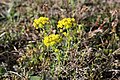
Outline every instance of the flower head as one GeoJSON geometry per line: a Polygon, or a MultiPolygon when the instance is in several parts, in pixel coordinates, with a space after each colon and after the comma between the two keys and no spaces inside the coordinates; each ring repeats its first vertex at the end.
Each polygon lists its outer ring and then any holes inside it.
{"type": "Polygon", "coordinates": [[[48,47],[48,46],[52,46],[61,41],[61,39],[60,35],[56,34],[51,34],[51,35],[44,37],[43,43],[48,47]]]}
{"type": "Polygon", "coordinates": [[[49,22],[49,18],[43,17],[39,17],[41,18],[35,19],[33,24],[36,29],[41,28],[43,28],[45,24],[48,24],[49,22]]]}
{"type": "Polygon", "coordinates": [[[76,25],[75,20],[74,18],[65,18],[63,19],[59,21],[58,20],[58,24],[57,27],[60,28],[67,28],[65,29],[71,28],[71,27],[76,25]]]}

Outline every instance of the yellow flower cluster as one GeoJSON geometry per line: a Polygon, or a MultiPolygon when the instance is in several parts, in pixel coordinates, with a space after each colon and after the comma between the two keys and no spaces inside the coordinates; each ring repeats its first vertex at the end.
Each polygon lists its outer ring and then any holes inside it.
{"type": "Polygon", "coordinates": [[[58,24],[57,27],[60,28],[67,28],[65,29],[71,28],[71,27],[76,25],[75,20],[74,18],[65,18],[63,19],[59,21],[58,20],[58,24]]]}
{"type": "Polygon", "coordinates": [[[48,24],[49,22],[49,18],[43,17],[39,17],[41,18],[35,19],[33,24],[36,29],[41,28],[43,28],[45,24],[48,24]]]}
{"type": "Polygon", "coordinates": [[[51,35],[44,37],[43,43],[48,47],[48,46],[52,46],[57,43],[61,41],[61,39],[60,35],[56,34],[51,34],[51,35]]]}

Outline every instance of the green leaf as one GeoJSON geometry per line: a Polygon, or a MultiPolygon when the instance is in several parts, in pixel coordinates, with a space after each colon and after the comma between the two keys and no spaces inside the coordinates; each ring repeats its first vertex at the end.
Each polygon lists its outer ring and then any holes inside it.
{"type": "Polygon", "coordinates": [[[6,72],[4,68],[0,66],[0,75],[2,75],[6,72]]]}
{"type": "Polygon", "coordinates": [[[38,76],[32,76],[31,75],[30,80],[40,80],[42,79],[38,76]]]}

